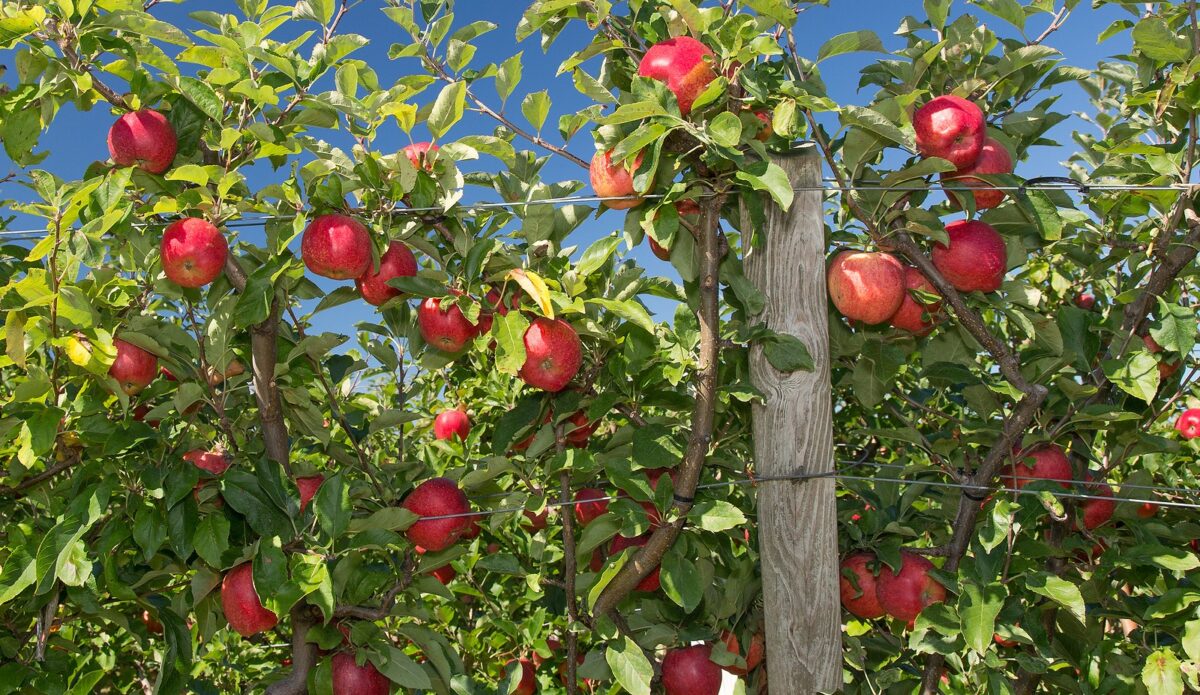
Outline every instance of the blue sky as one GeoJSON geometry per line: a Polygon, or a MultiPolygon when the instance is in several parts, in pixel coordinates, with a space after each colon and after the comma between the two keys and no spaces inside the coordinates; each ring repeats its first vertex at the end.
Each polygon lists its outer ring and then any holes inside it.
{"type": "MultiPolygon", "coordinates": [[[[577,22],[543,55],[536,36],[516,45],[513,32],[527,3],[523,1],[459,0],[456,26],[485,18],[500,27],[477,41],[478,50],[473,66],[501,61],[519,50],[524,51],[524,78],[508,103],[508,112],[524,126],[519,110],[521,98],[530,91],[549,89],[554,106],[547,122],[547,139],[558,140],[554,125],[561,114],[577,111],[591,103],[573,87],[569,76],[555,77],[558,63],[589,40],[585,27],[577,22]]],[[[865,28],[876,31],[890,50],[904,44],[893,33],[906,14],[921,14],[921,4],[915,1],[832,0],[829,7],[814,7],[799,15],[800,52],[814,58],[822,42],[836,34],[865,28]]],[[[41,139],[40,150],[50,149],[51,155],[38,166],[66,179],[77,178],[90,162],[106,159],[105,135],[113,117],[103,103],[89,113],[78,113],[67,105],[41,139]]],[[[1095,37],[1113,20],[1128,16],[1112,6],[1094,10],[1082,2],[1063,27],[1047,43],[1063,51],[1066,64],[1089,68],[1105,57],[1121,53],[1129,47],[1127,33],[1098,46],[1095,37]]],[[[372,42],[353,56],[369,63],[379,73],[381,84],[389,84],[402,75],[421,70],[415,59],[388,61],[388,46],[404,39],[403,31],[380,13],[381,1],[365,0],[351,9],[339,30],[363,35],[372,42]]],[[[869,53],[834,57],[821,65],[832,98],[839,103],[866,104],[872,94],[857,91],[859,69],[878,57],[869,53]]],[[[1051,132],[1066,147],[1040,149],[1018,165],[1017,174],[1027,177],[1063,174],[1060,163],[1069,154],[1071,129],[1089,127],[1073,117],[1051,132]]],[[[234,3],[205,0],[188,0],[179,4],[160,4],[152,10],[157,17],[188,30],[198,26],[187,14],[199,10],[229,11],[234,3]]],[[[372,319],[374,309],[365,303],[348,305],[317,320],[317,328],[351,334],[353,322],[372,319]]],[[[624,215],[609,211],[580,228],[570,240],[584,249],[591,241],[622,227],[624,215]]],[[[485,116],[469,113],[448,137],[491,132],[496,124],[485,116]]],[[[390,152],[410,142],[400,128],[386,125],[374,148],[390,152]]],[[[556,158],[544,172],[552,180],[585,178],[581,168],[556,158]]],[[[654,273],[675,276],[673,268],[653,257],[645,244],[629,253],[654,273]]],[[[954,2],[952,16],[969,10],[1001,34],[1011,34],[1013,28],[965,3],[954,2]]],[[[1069,112],[1084,111],[1089,107],[1080,89],[1068,85],[1058,107],[1069,112]]],[[[578,156],[588,160],[594,150],[588,132],[580,132],[567,147],[578,156]]],[[[249,173],[251,186],[262,186],[283,176],[262,164],[249,173]]],[[[0,198],[28,200],[28,191],[11,183],[0,186],[0,198]]],[[[1036,36],[1049,22],[1049,15],[1031,18],[1028,32],[1036,36]]],[[[261,234],[254,229],[239,229],[240,237],[252,243],[261,234]]],[[[472,199],[494,199],[488,192],[467,191],[472,199]]],[[[27,229],[30,221],[19,217],[10,227],[27,229]]],[[[494,96],[489,84],[476,89],[482,97],[494,96]]],[[[0,173],[15,169],[10,161],[0,162],[0,173]]],[[[437,85],[421,97],[431,99],[437,94],[437,85]]],[[[3,79],[13,83],[16,72],[10,69],[3,79]]],[[[322,281],[322,286],[331,290],[337,283],[322,281]]],[[[2,62],[11,65],[11,53],[2,62]]],[[[346,144],[335,135],[334,144],[346,144]]],[[[426,139],[418,128],[417,139],[426,139]]],[[[482,166],[493,166],[485,157],[482,166]]]]}

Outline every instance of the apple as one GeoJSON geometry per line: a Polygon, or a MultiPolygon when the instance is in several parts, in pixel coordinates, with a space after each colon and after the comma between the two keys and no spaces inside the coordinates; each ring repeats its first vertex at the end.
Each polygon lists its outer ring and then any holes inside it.
{"type": "Polygon", "coordinates": [[[1080,308],[1089,311],[1093,309],[1096,303],[1096,297],[1090,293],[1081,292],[1074,298],[1073,303],[1080,308]]]}
{"type": "MultiPolygon", "coordinates": [[[[478,537],[481,533],[481,528],[476,519],[472,518],[466,530],[461,537],[465,540],[472,540],[478,537]]],[[[490,554],[493,551],[489,551],[490,554]]]]}
{"type": "Polygon", "coordinates": [[[983,145],[977,158],[972,164],[959,168],[950,176],[943,178],[950,187],[966,187],[980,189],[969,193],[958,191],[949,191],[948,195],[954,204],[961,205],[960,196],[973,194],[977,211],[998,206],[1007,194],[973,175],[988,175],[1012,173],[1014,168],[1011,156],[1006,148],[999,142],[989,137],[985,137],[983,145]]]}
{"type": "Polygon", "coordinates": [[[600,421],[589,423],[585,412],[581,410],[575,412],[568,418],[567,422],[575,427],[564,435],[564,439],[566,444],[575,448],[586,448],[592,435],[600,425],[600,421]]]}
{"type": "Polygon", "coordinates": [[[911,623],[927,605],[944,601],[947,593],[944,587],[929,575],[929,571],[934,569],[934,565],[924,557],[907,551],[901,551],[901,570],[895,573],[890,567],[883,565],[876,582],[876,591],[879,604],[887,614],[905,622],[911,623]]]}
{"type": "Polygon", "coordinates": [[[532,322],[523,337],[526,353],[526,360],[519,372],[520,378],[530,386],[550,392],[560,392],[578,372],[582,364],[582,348],[580,340],[571,324],[561,319],[549,319],[537,316],[532,322]]]}
{"type": "MultiPolygon", "coordinates": [[[[1181,361],[1168,362],[1165,360],[1160,360],[1158,364],[1158,370],[1160,375],[1160,379],[1166,379],[1173,375],[1182,365],[1181,361]]],[[[1145,345],[1152,354],[1162,353],[1164,349],[1151,335],[1147,334],[1141,337],[1145,345]]]]}
{"type": "Polygon", "coordinates": [[[539,513],[526,509],[523,513],[524,517],[528,520],[530,529],[534,533],[546,529],[548,522],[549,508],[545,508],[539,513]]]}
{"type": "Polygon", "coordinates": [[[536,674],[534,665],[528,660],[524,658],[519,658],[521,659],[508,661],[505,665],[505,673],[507,674],[518,668],[520,669],[520,678],[516,688],[511,691],[510,695],[534,695],[537,688],[536,674]]]}
{"type": "Polygon", "coordinates": [[[998,646],[1006,648],[1013,648],[1018,645],[1018,641],[1002,638],[998,633],[993,636],[994,641],[998,646]]]}
{"type": "Polygon", "coordinates": [[[625,200],[604,200],[603,205],[611,209],[630,209],[643,202],[641,198],[632,198],[636,193],[633,181],[633,174],[642,163],[643,155],[639,153],[629,162],[614,164],[611,158],[611,151],[595,153],[589,167],[589,176],[590,182],[597,196],[603,198],[629,198],[625,200]]]}
{"type": "Polygon", "coordinates": [[[428,172],[432,172],[434,156],[440,149],[437,145],[429,142],[419,142],[405,146],[402,151],[416,169],[423,169],[428,172]]]}
{"type": "MultiPolygon", "coordinates": [[[[1092,531],[1110,520],[1114,514],[1116,503],[1113,497],[1114,492],[1111,486],[1103,482],[1087,482],[1084,487],[1085,494],[1102,497],[1106,499],[1091,499],[1081,500],[1080,509],[1080,516],[1086,529],[1092,531]]],[[[1086,477],[1091,481],[1091,474],[1086,477]]]]}
{"type": "Polygon", "coordinates": [[[146,417],[151,410],[149,406],[145,404],[138,404],[133,410],[131,414],[133,420],[140,422],[145,422],[149,427],[157,428],[161,421],[156,419],[154,420],[145,420],[146,417]]]}
{"type": "Polygon", "coordinates": [[[226,573],[222,581],[221,600],[224,613],[229,625],[243,637],[248,637],[273,628],[279,622],[276,614],[263,606],[254,586],[252,566],[252,562],[245,562],[226,573]]]}
{"type": "Polygon", "coordinates": [[[231,462],[225,452],[221,451],[206,451],[197,449],[187,452],[182,456],[183,460],[187,461],[193,464],[197,467],[214,475],[222,475],[229,467],[231,462]]]}
{"type": "Polygon", "coordinates": [[[764,111],[754,111],[753,114],[762,124],[759,131],[755,138],[761,142],[767,142],[774,134],[774,132],[771,115],[764,111]]]}
{"type": "Polygon", "coordinates": [[[1159,507],[1158,505],[1152,502],[1145,502],[1140,505],[1136,511],[1137,516],[1144,519],[1151,518],[1156,515],[1159,507]]]}
{"type": "Polygon", "coordinates": [[[314,475],[300,477],[296,479],[296,485],[298,489],[300,500],[300,511],[303,513],[308,505],[315,496],[318,490],[324,481],[323,475],[316,474],[314,475]]]}
{"type": "Polygon", "coordinates": [[[437,440],[447,440],[457,435],[461,441],[465,441],[470,431],[471,425],[468,414],[461,406],[459,408],[442,410],[434,419],[433,428],[434,435],[437,440]]]}
{"type": "Polygon", "coordinates": [[[1002,284],[1007,268],[1007,250],[1003,239],[990,225],[976,220],[958,220],[947,225],[945,229],[949,238],[949,245],[944,245],[940,242],[935,243],[932,253],[932,261],[944,278],[957,289],[964,292],[978,291],[989,292],[997,290],[1002,284]]]}
{"type": "Polygon", "coordinates": [[[688,36],[680,36],[654,44],[646,52],[638,66],[638,75],[664,82],[677,99],[681,115],[687,116],[697,98],[716,77],[713,67],[715,56],[711,50],[702,43],[688,36]]]}
{"type": "Polygon", "coordinates": [[[166,380],[172,382],[178,382],[178,379],[174,373],[169,369],[165,366],[159,366],[159,375],[166,380]]]}
{"type": "Polygon", "coordinates": [[[441,309],[441,299],[429,297],[423,300],[419,306],[417,313],[418,325],[422,336],[427,343],[436,349],[446,352],[458,352],[479,333],[477,327],[468,320],[457,305],[451,305],[448,310],[441,309]]]}
{"type": "Polygon", "coordinates": [[[957,168],[962,169],[973,165],[980,154],[986,137],[984,115],[981,109],[971,101],[954,95],[945,95],[934,98],[916,110],[912,119],[918,152],[925,157],[938,157],[947,160],[957,168]]]}
{"type": "Polygon", "coordinates": [[[870,552],[860,551],[848,555],[840,564],[840,596],[843,607],[854,616],[864,619],[877,619],[886,613],[880,604],[877,593],[877,581],[874,572],[879,566],[876,556],[870,552]]]}
{"type": "Polygon", "coordinates": [[[927,335],[932,329],[935,322],[934,315],[940,310],[941,302],[937,301],[927,304],[919,300],[912,294],[913,290],[939,295],[937,291],[920,270],[911,266],[906,266],[904,270],[904,294],[900,307],[892,316],[889,321],[893,327],[919,335],[927,335]]]}
{"type": "Polygon", "coordinates": [[[355,656],[348,652],[342,652],[333,656],[331,663],[332,681],[332,689],[333,695],[388,695],[391,690],[391,681],[380,673],[372,663],[368,661],[361,666],[357,665],[355,656]]]}
{"type": "Polygon", "coordinates": [[[121,115],[110,128],[107,138],[109,153],[115,164],[122,167],[136,166],[151,174],[163,174],[171,165],[177,152],[177,140],[175,131],[166,118],[159,112],[149,108],[121,115]]]}
{"type": "Polygon", "coordinates": [[[719,695],[722,678],[722,669],[710,659],[711,647],[705,643],[688,647],[676,648],[668,651],[662,663],[662,684],[666,695],[719,695]]]}
{"type": "Polygon", "coordinates": [[[230,361],[223,372],[219,372],[209,364],[205,370],[205,376],[207,383],[211,386],[215,387],[221,384],[228,379],[245,373],[245,369],[242,363],[235,359],[230,361]]]}
{"type": "MultiPolygon", "coordinates": [[[[417,486],[404,500],[402,507],[420,516],[466,515],[470,510],[469,501],[454,481],[439,476],[426,481],[417,486]]],[[[435,552],[449,547],[465,533],[472,520],[467,515],[450,518],[417,521],[407,529],[406,535],[413,544],[435,552]]]]}
{"type": "Polygon", "coordinates": [[[129,396],[135,395],[146,387],[158,374],[157,358],[152,354],[135,345],[119,339],[115,339],[114,344],[116,355],[112,364],[109,369],[108,374],[119,383],[122,391],[129,396]]]}
{"type": "MultiPolygon", "coordinates": [[[[567,688],[568,678],[567,660],[562,659],[557,668],[559,679],[565,689],[567,688]]],[[[580,681],[591,691],[593,687],[593,679],[581,678],[580,681]]],[[[576,662],[577,666],[582,665],[585,661],[585,655],[579,652],[576,656],[576,662]]]]}
{"type": "Polygon", "coordinates": [[[449,564],[447,564],[431,571],[430,574],[445,586],[457,576],[457,572],[453,566],[449,564]]]}
{"type": "Polygon", "coordinates": [[[586,526],[600,516],[607,512],[609,504],[608,495],[602,490],[592,487],[585,487],[577,491],[574,497],[575,504],[574,509],[575,516],[580,526],[586,526]]]}
{"type": "Polygon", "coordinates": [[[373,261],[370,235],[366,227],[354,218],[338,214],[327,214],[315,218],[304,230],[301,243],[301,255],[306,266],[311,272],[324,277],[337,280],[351,280],[359,277],[370,271],[373,261]]]}
{"type": "Polygon", "coordinates": [[[198,218],[186,218],[174,222],[165,229],[160,244],[160,253],[163,270],[170,281],[183,287],[198,288],[210,283],[222,273],[228,254],[228,244],[223,234],[213,225],[206,220],[198,218]]]}
{"type": "Polygon", "coordinates": [[[670,262],[670,251],[661,245],[652,238],[648,239],[650,248],[654,256],[665,262],[670,262]]]}
{"type": "MultiPolygon", "coordinates": [[[[746,667],[734,666],[726,666],[722,668],[730,673],[739,676],[744,676],[755,669],[762,661],[765,650],[764,634],[757,632],[752,635],[747,652],[744,656],[746,667]]],[[[727,650],[732,654],[742,657],[739,640],[733,631],[725,630],[722,634],[722,640],[727,650]]]]}
{"type": "MultiPolygon", "coordinates": [[[[610,556],[616,556],[626,549],[644,546],[649,539],[650,534],[647,533],[631,538],[620,535],[615,536],[611,542],[609,550],[610,556]]],[[[660,588],[660,567],[656,567],[637,585],[636,590],[644,592],[654,592],[660,588]]]]}
{"type": "Polygon", "coordinates": [[[141,620],[145,626],[148,632],[155,635],[159,635],[163,634],[163,625],[147,610],[143,610],[141,616],[141,620]]]}
{"type": "Polygon", "coordinates": [[[1004,482],[1018,489],[1022,489],[1035,480],[1049,480],[1060,481],[1061,486],[1070,489],[1069,481],[1073,480],[1073,473],[1070,462],[1062,448],[1054,444],[1046,443],[1021,452],[1013,453],[1017,463],[1007,468],[1002,474],[1004,482]],[[1026,463],[1032,458],[1033,464],[1026,463]]]}
{"type": "Polygon", "coordinates": [[[900,307],[905,297],[905,275],[903,266],[891,254],[875,252],[842,251],[834,257],[827,272],[828,289],[831,300],[838,311],[848,318],[872,325],[884,322],[893,316],[900,307]]]}
{"type": "Polygon", "coordinates": [[[370,265],[364,274],[355,279],[356,286],[363,299],[372,305],[379,306],[402,294],[400,290],[388,284],[389,280],[399,277],[412,277],[417,274],[418,266],[414,254],[402,241],[391,241],[387,250],[381,257],[378,270],[374,270],[370,265]]]}
{"type": "Polygon", "coordinates": [[[644,472],[650,484],[652,490],[657,491],[657,487],[661,478],[664,474],[668,476],[670,480],[674,483],[676,478],[677,473],[676,469],[667,467],[662,467],[651,469],[645,469],[644,472]]]}
{"type": "MultiPolygon", "coordinates": [[[[205,481],[201,480],[193,486],[193,497],[197,505],[202,504],[201,493],[206,488],[205,481]]],[[[224,507],[224,502],[219,491],[212,497],[210,499],[214,507],[219,509],[224,507]]]]}

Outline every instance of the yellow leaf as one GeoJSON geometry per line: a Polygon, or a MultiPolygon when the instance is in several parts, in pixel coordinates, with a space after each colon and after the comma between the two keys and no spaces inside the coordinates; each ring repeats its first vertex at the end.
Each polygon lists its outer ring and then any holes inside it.
{"type": "Polygon", "coordinates": [[[92,359],[92,352],[90,345],[74,336],[71,336],[66,339],[64,348],[67,355],[71,362],[80,367],[86,367],[92,359]]]}
{"type": "Polygon", "coordinates": [[[25,338],[25,331],[24,327],[25,317],[21,312],[9,311],[5,323],[5,353],[19,367],[24,368],[26,361],[25,338]]]}
{"type": "Polygon", "coordinates": [[[550,300],[549,291],[545,281],[533,272],[520,269],[510,271],[508,277],[516,282],[538,305],[545,316],[551,319],[555,318],[553,306],[550,300]]]}

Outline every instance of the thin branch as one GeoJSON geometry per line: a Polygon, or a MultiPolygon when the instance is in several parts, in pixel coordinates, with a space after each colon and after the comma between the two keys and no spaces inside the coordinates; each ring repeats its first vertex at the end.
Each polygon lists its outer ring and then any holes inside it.
{"type": "Polygon", "coordinates": [[[0,498],[11,498],[15,500],[23,498],[29,489],[37,486],[62,472],[72,468],[82,462],[82,451],[75,448],[68,448],[70,453],[67,458],[42,472],[24,480],[14,486],[6,486],[0,487],[0,498]]]}
{"type": "Polygon", "coordinates": [[[384,595],[378,607],[372,607],[349,605],[337,606],[334,611],[333,618],[352,618],[369,621],[375,621],[382,620],[390,615],[399,594],[411,585],[415,569],[415,563],[410,553],[405,555],[402,565],[402,576],[384,595]]]}
{"type": "Polygon", "coordinates": [[[92,79],[92,88],[111,104],[119,109],[129,110],[128,104],[122,96],[96,76],[91,66],[80,57],[73,44],[75,37],[70,23],[60,25],[56,19],[51,18],[46,20],[44,25],[54,42],[60,49],[72,69],[81,72],[89,74],[92,79]]]}
{"type": "MultiPolygon", "coordinates": [[[[567,695],[578,695],[578,685],[577,670],[578,638],[573,626],[578,618],[578,608],[576,592],[576,552],[574,532],[574,514],[569,505],[571,498],[571,474],[569,470],[563,470],[560,474],[560,488],[562,505],[558,516],[562,519],[564,555],[563,563],[564,581],[564,591],[566,596],[568,617],[568,628],[565,635],[567,643],[567,695]]],[[[565,448],[563,423],[558,423],[555,427],[555,441],[556,451],[561,454],[565,448]]]]}
{"type": "Polygon", "coordinates": [[[292,663],[290,672],[285,678],[274,683],[265,690],[266,695],[306,695],[308,691],[307,686],[308,674],[319,658],[317,644],[307,641],[308,630],[320,622],[320,617],[318,609],[300,601],[291,609],[292,636],[291,641],[292,663]]]}

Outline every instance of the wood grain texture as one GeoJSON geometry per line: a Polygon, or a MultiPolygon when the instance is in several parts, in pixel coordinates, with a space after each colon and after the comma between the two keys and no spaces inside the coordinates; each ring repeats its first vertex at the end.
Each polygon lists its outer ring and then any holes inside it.
{"type": "MultiPolygon", "coordinates": [[[[757,345],[750,353],[752,383],[766,396],[765,404],[754,406],[753,418],[756,470],[764,477],[833,470],[832,413],[825,268],[825,245],[821,191],[799,191],[787,213],[775,207],[768,214],[766,239],[746,254],[746,274],[766,297],[766,309],[758,318],[775,331],[802,339],[815,361],[814,371],[783,374],[773,369],[757,345]]],[[[759,540],[762,565],[769,686],[771,694],[790,695],[838,691],[842,683],[841,620],[837,570],[838,558],[834,480],[828,478],[799,482],[769,482],[758,487],[759,540]]],[[[773,160],[787,172],[793,187],[820,187],[821,165],[815,149],[810,146],[773,160]]]]}

